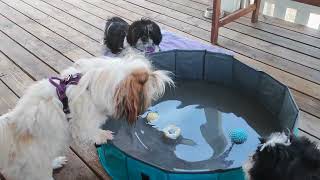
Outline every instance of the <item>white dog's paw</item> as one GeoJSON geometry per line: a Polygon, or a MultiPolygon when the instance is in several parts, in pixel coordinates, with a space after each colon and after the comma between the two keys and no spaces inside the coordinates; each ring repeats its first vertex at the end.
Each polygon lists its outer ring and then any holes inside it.
{"type": "Polygon", "coordinates": [[[57,169],[63,167],[67,162],[67,158],[64,156],[58,156],[60,157],[56,157],[52,162],[52,167],[53,169],[57,169]]]}
{"type": "Polygon", "coordinates": [[[98,145],[104,144],[107,143],[107,140],[112,140],[113,138],[113,132],[108,130],[102,130],[100,129],[95,138],[95,144],[98,145]]]}

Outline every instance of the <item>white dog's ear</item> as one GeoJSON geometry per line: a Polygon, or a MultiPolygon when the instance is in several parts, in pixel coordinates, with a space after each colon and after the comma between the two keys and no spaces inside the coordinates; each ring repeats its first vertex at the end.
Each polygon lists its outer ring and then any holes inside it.
{"type": "Polygon", "coordinates": [[[126,118],[130,124],[134,123],[137,119],[138,115],[144,111],[150,104],[150,102],[148,102],[148,98],[146,98],[146,90],[145,85],[149,78],[149,72],[145,69],[140,69],[131,73],[127,78],[122,81],[117,89],[115,96],[116,102],[116,116],[120,118],[121,117],[126,118]]]}
{"type": "Polygon", "coordinates": [[[173,75],[171,72],[162,70],[158,70],[153,72],[152,71],[151,77],[150,75],[151,88],[153,92],[152,95],[152,99],[155,100],[160,99],[158,98],[162,97],[165,92],[166,86],[167,85],[170,87],[175,87],[174,81],[172,80],[170,76],[173,75]]]}

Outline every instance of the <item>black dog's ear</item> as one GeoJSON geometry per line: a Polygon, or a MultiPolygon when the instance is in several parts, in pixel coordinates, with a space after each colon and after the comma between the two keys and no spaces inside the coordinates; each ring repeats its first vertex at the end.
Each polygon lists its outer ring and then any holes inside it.
{"type": "Polygon", "coordinates": [[[111,51],[112,53],[116,54],[120,52],[123,48],[123,43],[126,36],[126,27],[125,25],[117,24],[113,26],[109,29],[109,31],[106,36],[104,40],[106,45],[111,51]]]}
{"type": "Polygon", "coordinates": [[[105,25],[104,35],[103,42],[104,45],[107,45],[108,35],[108,31],[112,23],[113,22],[109,19],[108,19],[105,25]]]}
{"type": "Polygon", "coordinates": [[[162,40],[162,36],[160,27],[154,22],[152,22],[152,26],[151,37],[155,45],[159,45],[160,44],[162,40]]]}
{"type": "Polygon", "coordinates": [[[119,32],[121,33],[117,36],[111,35],[107,37],[106,44],[109,49],[110,49],[113,54],[115,54],[120,53],[123,48],[123,44],[125,36],[126,35],[122,32],[119,32]]]}
{"type": "Polygon", "coordinates": [[[140,29],[139,26],[140,26],[139,22],[136,22],[132,23],[129,27],[126,39],[127,39],[128,44],[131,46],[135,46],[138,41],[140,37],[139,38],[140,34],[140,31],[139,33],[140,29]]]}
{"type": "Polygon", "coordinates": [[[121,51],[123,48],[124,39],[126,36],[128,29],[129,26],[127,22],[122,19],[118,17],[113,17],[109,19],[108,19],[106,23],[104,35],[104,43],[111,51],[111,52],[115,54],[121,52],[121,51]]]}

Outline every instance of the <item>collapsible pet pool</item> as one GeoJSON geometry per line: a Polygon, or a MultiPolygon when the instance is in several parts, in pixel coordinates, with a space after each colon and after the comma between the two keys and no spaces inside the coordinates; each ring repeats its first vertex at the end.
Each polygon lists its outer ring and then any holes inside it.
{"type": "Polygon", "coordinates": [[[251,153],[255,150],[259,143],[258,138],[276,131],[295,130],[298,117],[298,109],[287,87],[263,72],[255,70],[237,60],[233,56],[205,51],[189,51],[176,50],[157,53],[150,56],[153,63],[157,68],[172,71],[175,75],[176,88],[168,88],[163,98],[154,103],[139,119],[133,126],[128,125],[125,121],[111,120],[105,124],[104,128],[115,132],[115,137],[113,141],[98,148],[98,154],[103,167],[113,179],[149,179],[153,180],[192,179],[202,180],[206,179],[215,180],[239,180],[244,179],[241,167],[251,153]],[[229,135],[233,132],[243,132],[246,136],[239,136],[240,140],[244,137],[242,142],[232,141],[229,135]],[[167,138],[164,132],[168,134],[177,133],[175,138],[167,138]]]}

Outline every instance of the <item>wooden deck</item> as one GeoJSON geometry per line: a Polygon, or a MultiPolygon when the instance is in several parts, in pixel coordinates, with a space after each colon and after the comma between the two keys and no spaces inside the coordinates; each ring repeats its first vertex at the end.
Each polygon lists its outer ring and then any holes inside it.
{"type": "MultiPolygon", "coordinates": [[[[130,22],[143,17],[148,17],[157,21],[162,28],[190,38],[209,43],[210,37],[210,22],[202,17],[203,10],[207,7],[205,0],[75,0],[0,0],[0,115],[14,106],[24,89],[35,80],[55,75],[75,61],[80,58],[96,56],[101,55],[101,41],[103,34],[105,19],[111,16],[120,16],[130,22]]],[[[278,19],[261,16],[258,24],[251,24],[248,16],[220,28],[218,44],[225,48],[236,52],[236,57],[241,61],[255,68],[265,71],[290,87],[301,110],[299,130],[301,135],[305,135],[319,142],[320,134],[320,32],[300,25],[291,24],[278,19]]],[[[69,163],[59,171],[54,173],[55,179],[108,179],[108,175],[103,170],[98,161],[94,146],[89,152],[73,144],[68,152],[69,163]]]]}

